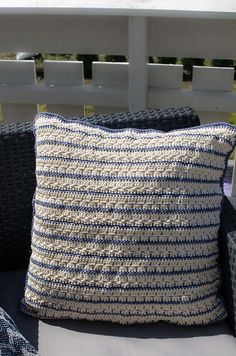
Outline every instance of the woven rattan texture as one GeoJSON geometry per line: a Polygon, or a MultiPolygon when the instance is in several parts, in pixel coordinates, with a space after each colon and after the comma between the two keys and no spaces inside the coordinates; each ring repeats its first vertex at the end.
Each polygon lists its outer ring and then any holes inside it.
{"type": "Polygon", "coordinates": [[[201,125],[198,117],[194,110],[188,107],[182,108],[171,108],[167,109],[147,110],[134,113],[118,113],[101,115],[97,115],[89,117],[84,118],[84,120],[92,124],[99,125],[110,128],[121,129],[130,127],[144,129],[154,129],[163,131],[167,132],[168,131],[182,128],[186,128],[201,125]]]}
{"type": "Polygon", "coordinates": [[[60,116],[50,113],[38,115],[36,122],[36,144],[37,152],[36,163],[37,185],[35,200],[35,211],[33,228],[32,253],[23,305],[24,310],[35,315],[52,318],[83,318],[91,320],[104,320],[123,323],[147,322],[163,320],[178,324],[206,324],[220,320],[226,316],[222,300],[218,294],[220,279],[218,261],[218,233],[222,200],[222,185],[227,159],[235,144],[236,130],[233,126],[221,123],[165,133],[152,130],[110,130],[79,121],[67,120],[60,116]]]}
{"type": "Polygon", "coordinates": [[[233,303],[234,309],[233,307],[234,313],[234,326],[236,330],[236,231],[235,231],[228,234],[228,239],[229,259],[230,269],[231,275],[232,291],[233,303]]]}
{"type": "MultiPolygon", "coordinates": [[[[228,319],[229,323],[234,331],[236,337],[236,321],[235,317],[236,309],[236,305],[233,294],[232,286],[234,282],[231,277],[230,264],[229,262],[233,263],[234,259],[233,255],[234,251],[228,247],[229,240],[228,239],[228,234],[231,232],[236,231],[236,212],[235,210],[229,201],[228,198],[224,197],[221,216],[221,224],[219,232],[219,241],[220,259],[219,259],[223,277],[222,280],[221,295],[223,296],[228,312],[228,319]]],[[[235,265],[234,269],[236,269],[236,261],[235,265]]]]}
{"type": "Polygon", "coordinates": [[[32,131],[32,125],[29,123],[20,124],[16,124],[4,125],[0,126],[0,270],[8,270],[20,268],[27,266],[31,250],[30,245],[32,214],[32,198],[35,188],[35,165],[34,142],[32,131]]]}
{"type": "MultiPolygon", "coordinates": [[[[34,140],[31,123],[15,123],[0,125],[0,270],[7,270],[27,267],[30,253],[30,235],[32,216],[32,197],[35,187],[35,167],[34,140]]],[[[85,118],[88,122],[112,128],[136,127],[146,129],[155,129],[165,131],[169,131],[173,129],[196,126],[200,124],[197,114],[190,108],[173,108],[169,109],[148,110],[134,113],[116,113],[108,115],[98,115],[85,118]]]]}

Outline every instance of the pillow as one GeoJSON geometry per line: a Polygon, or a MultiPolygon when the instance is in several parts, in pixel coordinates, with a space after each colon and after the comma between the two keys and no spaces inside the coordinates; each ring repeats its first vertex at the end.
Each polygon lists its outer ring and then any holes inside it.
{"type": "MultiPolygon", "coordinates": [[[[27,268],[29,262],[30,252],[32,213],[32,198],[35,188],[35,165],[34,142],[32,131],[32,123],[15,123],[0,125],[0,233],[0,271],[8,271],[12,269],[27,268]]],[[[93,124],[105,126],[111,128],[118,128],[133,127],[145,129],[150,128],[166,131],[179,128],[197,126],[200,124],[199,119],[194,110],[188,107],[182,108],[174,108],[150,110],[146,110],[133,113],[128,112],[99,115],[82,118],[86,121],[93,124]]]]}
{"type": "Polygon", "coordinates": [[[34,215],[32,233],[32,251],[22,308],[26,313],[43,318],[67,318],[112,321],[124,324],[129,323],[155,322],[161,320],[182,325],[204,324],[213,323],[226,317],[226,312],[222,299],[218,294],[220,282],[217,235],[220,223],[220,214],[223,195],[223,180],[228,158],[235,144],[236,128],[226,123],[218,123],[165,133],[154,130],[128,129],[115,130],[67,119],[55,114],[42,113],[36,117],[35,125],[36,145],[36,169],[37,185],[34,200],[34,215]]]}
{"type": "Polygon", "coordinates": [[[23,336],[18,330],[15,324],[9,315],[0,307],[0,355],[4,355],[8,356],[13,355],[29,356],[38,355],[37,351],[34,348],[23,336]]]}

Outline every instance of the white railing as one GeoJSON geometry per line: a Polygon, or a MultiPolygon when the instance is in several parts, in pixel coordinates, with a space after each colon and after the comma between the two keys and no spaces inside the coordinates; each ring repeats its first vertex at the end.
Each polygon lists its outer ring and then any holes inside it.
{"type": "MultiPolygon", "coordinates": [[[[84,105],[94,105],[94,112],[107,112],[125,110],[135,111],[147,108],[182,106],[191,106],[198,112],[202,121],[228,120],[230,113],[236,112],[236,94],[233,90],[234,69],[227,68],[194,67],[192,85],[191,89],[183,89],[183,65],[146,64],[148,56],[232,59],[236,59],[236,2],[229,0],[224,2],[217,0],[212,4],[206,4],[200,0],[194,6],[191,1],[182,1],[182,9],[178,1],[164,1],[165,5],[157,5],[152,1],[121,1],[119,5],[113,5],[113,1],[96,1],[96,7],[89,1],[62,1],[57,4],[54,0],[31,1],[31,6],[24,5],[22,1],[15,0],[12,5],[0,6],[0,52],[29,52],[127,55],[130,63],[116,63],[94,62],[92,83],[84,84],[82,62],[56,61],[44,61],[44,83],[37,84],[35,72],[35,63],[31,61],[0,61],[0,100],[5,121],[25,121],[31,119],[38,110],[38,104],[46,104],[48,110],[74,116],[84,114],[84,105]]],[[[236,178],[234,178],[232,194],[236,196],[236,178]]]]}

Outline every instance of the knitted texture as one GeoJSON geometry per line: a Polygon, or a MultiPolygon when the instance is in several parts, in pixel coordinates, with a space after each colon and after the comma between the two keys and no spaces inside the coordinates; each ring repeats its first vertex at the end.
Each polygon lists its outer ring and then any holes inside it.
{"type": "Polygon", "coordinates": [[[34,348],[23,336],[19,331],[16,326],[14,322],[8,314],[0,307],[0,356],[34,356],[39,354],[34,348]]]}
{"type": "Polygon", "coordinates": [[[163,320],[178,324],[208,324],[224,318],[226,313],[222,300],[218,293],[220,277],[217,261],[218,255],[218,245],[217,241],[223,192],[222,185],[227,159],[235,144],[236,129],[231,125],[219,123],[165,133],[154,130],[126,129],[116,130],[99,127],[80,121],[68,120],[54,114],[40,114],[35,121],[36,145],[36,166],[37,186],[34,201],[34,217],[32,233],[32,253],[22,307],[29,314],[47,318],[80,318],[94,320],[104,320],[122,323],[137,323],[163,320]]]}
{"type": "MultiPolygon", "coordinates": [[[[29,262],[30,252],[32,213],[32,197],[35,190],[35,165],[34,140],[32,130],[32,123],[15,123],[0,125],[0,271],[27,267],[29,262]]],[[[199,119],[194,110],[188,107],[182,108],[174,108],[150,110],[146,110],[133,113],[128,112],[99,115],[82,118],[90,123],[111,128],[118,128],[133,127],[145,129],[156,129],[164,131],[169,131],[175,129],[196,126],[200,124],[199,119]]]]}

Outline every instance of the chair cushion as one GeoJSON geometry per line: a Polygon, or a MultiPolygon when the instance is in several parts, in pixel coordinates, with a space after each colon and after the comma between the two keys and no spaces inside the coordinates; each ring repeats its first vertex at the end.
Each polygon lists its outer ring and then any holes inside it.
{"type": "MultiPolygon", "coordinates": [[[[184,356],[184,350],[191,340],[192,337],[199,341],[196,348],[191,348],[191,354],[201,346],[202,341],[207,339],[212,341],[216,339],[222,343],[220,348],[219,343],[211,342],[211,346],[216,345],[214,349],[219,350],[219,355],[222,356],[222,348],[229,350],[236,347],[236,339],[233,338],[232,331],[225,320],[214,325],[194,326],[177,326],[162,322],[154,324],[122,325],[107,322],[98,322],[81,320],[54,320],[39,322],[39,336],[38,333],[38,320],[20,312],[18,306],[20,298],[23,294],[26,270],[15,270],[17,271],[0,272],[0,304],[3,308],[13,319],[22,335],[37,349],[38,347],[40,355],[54,356],[78,354],[78,350],[81,350],[81,355],[86,356],[91,356],[96,349],[96,356],[112,356],[113,352],[117,356],[122,356],[127,354],[127,347],[134,353],[141,347],[140,352],[146,353],[142,351],[148,346],[148,352],[154,352],[162,345],[167,347],[171,356],[173,351],[172,344],[176,339],[175,347],[179,347],[183,346],[182,351],[184,356]]],[[[224,355],[231,356],[231,354],[225,351],[224,355]]],[[[216,352],[213,356],[217,356],[216,352]]]]}
{"type": "Polygon", "coordinates": [[[154,130],[129,129],[115,130],[92,125],[81,121],[68,120],[58,115],[45,113],[37,116],[35,124],[36,144],[36,169],[37,185],[34,203],[34,216],[32,240],[32,253],[22,308],[30,314],[48,318],[80,318],[127,323],[138,323],[162,320],[181,325],[213,323],[225,317],[226,313],[222,300],[218,294],[220,279],[217,261],[218,255],[217,237],[220,221],[220,215],[223,193],[223,178],[228,157],[234,147],[236,130],[233,126],[223,123],[208,125],[165,133],[154,130]]]}
{"type": "Polygon", "coordinates": [[[128,326],[122,325],[118,326],[114,324],[106,325],[106,323],[73,321],[69,322],[60,320],[56,322],[48,321],[39,321],[39,350],[40,354],[50,356],[62,356],[66,355],[71,356],[89,356],[93,355],[100,356],[124,356],[128,354],[131,356],[155,356],[159,355],[172,356],[208,356],[212,355],[217,356],[235,356],[236,348],[236,338],[229,334],[228,330],[221,325],[214,326],[186,327],[175,326],[161,322],[154,324],[128,326]]]}
{"type": "Polygon", "coordinates": [[[10,271],[4,272],[0,272],[0,305],[14,321],[21,334],[37,349],[38,347],[38,320],[27,315],[21,312],[19,307],[19,303],[24,293],[24,288],[27,269],[21,269],[19,270],[10,271]]]}

